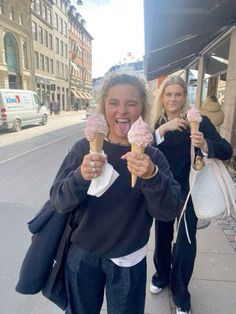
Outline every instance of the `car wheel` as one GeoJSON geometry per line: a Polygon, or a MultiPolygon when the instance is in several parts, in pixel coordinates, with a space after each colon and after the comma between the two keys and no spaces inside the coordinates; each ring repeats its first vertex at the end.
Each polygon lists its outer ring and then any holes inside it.
{"type": "Polygon", "coordinates": [[[42,125],[46,125],[47,123],[47,115],[43,115],[41,122],[42,125]]]}
{"type": "Polygon", "coordinates": [[[17,118],[14,122],[13,129],[13,131],[18,132],[21,130],[22,124],[21,126],[21,121],[18,119],[17,118]]]}

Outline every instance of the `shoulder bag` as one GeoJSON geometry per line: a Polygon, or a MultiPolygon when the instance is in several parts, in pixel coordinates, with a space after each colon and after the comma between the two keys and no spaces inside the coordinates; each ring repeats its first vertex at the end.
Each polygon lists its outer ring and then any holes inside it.
{"type": "Polygon", "coordinates": [[[222,161],[214,158],[203,158],[203,166],[201,170],[195,170],[194,159],[194,147],[191,145],[191,163],[189,179],[189,191],[178,222],[177,229],[177,234],[181,219],[184,217],[185,227],[189,243],[191,243],[188,231],[185,215],[186,207],[190,196],[191,196],[195,213],[199,219],[212,219],[222,214],[236,216],[236,189],[233,181],[222,161]]]}

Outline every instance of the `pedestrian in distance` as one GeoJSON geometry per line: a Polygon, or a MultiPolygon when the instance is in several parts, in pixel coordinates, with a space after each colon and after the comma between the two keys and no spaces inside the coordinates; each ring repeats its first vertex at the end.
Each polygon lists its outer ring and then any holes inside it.
{"type": "MultiPolygon", "coordinates": [[[[165,79],[160,87],[156,100],[153,107],[152,124],[155,128],[155,142],[154,146],[158,147],[164,154],[168,161],[172,172],[175,179],[179,182],[184,199],[185,199],[189,191],[189,176],[191,160],[190,148],[191,144],[195,147],[195,153],[202,156],[224,160],[231,158],[232,154],[232,149],[229,143],[219,135],[214,126],[206,116],[202,116],[202,120],[199,131],[190,133],[189,125],[186,119],[187,110],[189,109],[187,101],[187,88],[186,84],[182,78],[178,76],[170,76],[165,79]]],[[[186,218],[191,244],[188,242],[184,220],[181,220],[176,241],[172,248],[172,244],[174,232],[174,220],[170,222],[166,222],[155,219],[155,241],[154,262],[156,271],[152,278],[150,286],[150,291],[154,294],[160,293],[163,289],[169,285],[171,290],[176,309],[177,314],[191,313],[191,306],[190,295],[188,287],[193,271],[197,248],[196,235],[197,218],[195,214],[191,198],[191,196],[187,204],[186,214],[186,218]]]]}
{"type": "Polygon", "coordinates": [[[104,115],[108,126],[108,133],[103,145],[105,155],[96,153],[91,154],[88,140],[84,138],[76,143],[65,158],[50,190],[50,202],[57,212],[64,213],[71,211],[77,211],[75,227],[70,240],[70,245],[65,263],[65,278],[68,302],[65,314],[99,314],[103,303],[104,288],[106,292],[107,310],[108,314],[144,314],[146,277],[146,253],[150,230],[154,217],[160,221],[173,221],[176,217],[182,201],[179,184],[174,180],[168,164],[164,156],[158,149],[148,145],[143,153],[133,152],[128,141],[127,133],[132,123],[136,121],[140,116],[147,121],[148,115],[148,108],[147,93],[144,83],[137,77],[125,74],[111,76],[104,84],[101,95],[100,110],[104,115]],[[102,175],[104,167],[107,162],[120,174],[110,187],[99,197],[88,195],[88,190],[92,180],[102,175]],[[130,171],[139,177],[133,189],[130,183],[130,171]]]}
{"type": "Polygon", "coordinates": [[[79,106],[80,105],[76,102],[74,105],[74,109],[77,113],[78,112],[79,106]]]}
{"type": "Polygon", "coordinates": [[[53,113],[53,103],[52,100],[49,104],[49,110],[51,117],[53,113]]]}

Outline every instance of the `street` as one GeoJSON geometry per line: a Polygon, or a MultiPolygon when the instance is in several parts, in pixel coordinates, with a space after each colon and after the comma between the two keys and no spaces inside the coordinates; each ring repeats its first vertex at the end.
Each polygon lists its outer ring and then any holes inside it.
{"type": "Polygon", "coordinates": [[[15,286],[18,279],[20,267],[26,252],[29,246],[31,235],[27,228],[27,223],[41,207],[48,197],[49,189],[61,163],[67,152],[73,144],[83,136],[83,132],[85,117],[84,112],[76,113],[72,113],[64,116],[49,118],[48,125],[44,126],[34,126],[30,128],[26,128],[18,133],[0,133],[0,171],[1,175],[0,212],[0,232],[1,246],[0,269],[0,314],[30,314],[63,313],[59,308],[39,294],[32,296],[27,296],[21,295],[15,292],[15,286]]]}

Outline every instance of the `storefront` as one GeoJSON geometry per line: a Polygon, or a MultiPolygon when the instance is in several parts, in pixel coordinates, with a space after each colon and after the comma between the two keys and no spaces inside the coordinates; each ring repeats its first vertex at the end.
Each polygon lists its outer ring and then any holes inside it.
{"type": "Polygon", "coordinates": [[[236,154],[236,58],[236,0],[223,0],[219,1],[211,0],[207,1],[203,0],[196,1],[170,0],[161,2],[153,0],[144,0],[145,34],[145,55],[144,59],[145,67],[145,73],[148,80],[152,80],[162,76],[168,75],[179,70],[185,70],[186,79],[189,83],[189,74],[192,69],[198,72],[196,81],[194,82],[196,90],[195,101],[196,106],[200,107],[206,96],[210,94],[214,94],[219,97],[225,113],[225,120],[219,132],[230,141],[236,154]]]}

